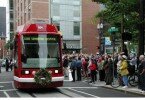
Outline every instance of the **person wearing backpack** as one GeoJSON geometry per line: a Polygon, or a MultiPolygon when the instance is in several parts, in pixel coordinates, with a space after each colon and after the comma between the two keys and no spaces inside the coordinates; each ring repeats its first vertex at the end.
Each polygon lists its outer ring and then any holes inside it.
{"type": "Polygon", "coordinates": [[[90,83],[95,83],[96,73],[97,67],[95,63],[95,61],[92,57],[89,64],[89,68],[91,73],[91,79],[90,83]]]}

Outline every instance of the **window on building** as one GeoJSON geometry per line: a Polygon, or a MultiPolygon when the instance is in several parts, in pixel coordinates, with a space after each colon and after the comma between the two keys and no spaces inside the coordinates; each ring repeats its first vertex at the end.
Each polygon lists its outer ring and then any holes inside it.
{"type": "Polygon", "coordinates": [[[28,12],[28,20],[30,20],[31,16],[31,9],[29,7],[28,12]]]}
{"type": "Polygon", "coordinates": [[[13,12],[10,12],[10,19],[13,20],[13,12]]]}
{"type": "Polygon", "coordinates": [[[78,6],[74,6],[73,15],[75,17],[80,17],[80,7],[78,6]]]}
{"type": "Polygon", "coordinates": [[[21,12],[22,10],[23,5],[22,7],[22,1],[21,4],[21,12]]]}
{"type": "Polygon", "coordinates": [[[60,16],[60,5],[58,4],[53,4],[52,6],[52,10],[51,13],[52,11],[52,16],[60,16]]]}
{"type": "Polygon", "coordinates": [[[10,24],[10,31],[13,31],[14,30],[14,26],[12,22],[10,24]]]}
{"type": "Polygon", "coordinates": [[[10,0],[10,9],[13,9],[13,0],[10,0]]]}
{"type": "Polygon", "coordinates": [[[74,35],[80,35],[80,22],[74,22],[73,28],[74,26],[73,31],[74,29],[74,35]]]}

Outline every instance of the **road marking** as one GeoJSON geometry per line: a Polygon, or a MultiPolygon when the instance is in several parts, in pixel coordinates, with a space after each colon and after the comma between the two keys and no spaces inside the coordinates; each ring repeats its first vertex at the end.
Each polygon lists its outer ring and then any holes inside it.
{"type": "Polygon", "coordinates": [[[67,81],[72,82],[69,80],[62,80],[67,82],[69,82],[67,81]]]}
{"type": "Polygon", "coordinates": [[[80,88],[85,89],[97,89],[99,87],[59,87],[60,89],[64,89],[73,88],[77,88],[82,89],[80,88]]]}
{"type": "Polygon", "coordinates": [[[7,81],[5,82],[0,82],[1,83],[12,83],[14,81],[7,81]]]}
{"type": "Polygon", "coordinates": [[[99,97],[85,92],[80,91],[70,88],[69,87],[70,90],[78,92],[84,94],[97,98],[101,98],[99,97]]]}
{"type": "Polygon", "coordinates": [[[5,97],[10,97],[6,91],[4,91],[4,94],[7,96],[5,97]]]}
{"type": "Polygon", "coordinates": [[[14,91],[18,89],[7,89],[5,90],[0,90],[1,91],[14,91]]]}
{"type": "Polygon", "coordinates": [[[15,89],[16,89],[14,85],[14,80],[12,83],[12,87],[15,89]]]}

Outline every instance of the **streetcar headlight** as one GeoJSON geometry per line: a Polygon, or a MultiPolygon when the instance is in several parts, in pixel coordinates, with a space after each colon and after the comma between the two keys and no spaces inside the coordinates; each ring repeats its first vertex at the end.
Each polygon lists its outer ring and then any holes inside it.
{"type": "Polygon", "coordinates": [[[25,74],[29,74],[30,72],[29,71],[25,71],[25,74]]]}
{"type": "Polygon", "coordinates": [[[28,70],[22,70],[21,74],[22,73],[23,75],[27,74],[26,75],[30,74],[30,71],[28,70]]]}
{"type": "Polygon", "coordinates": [[[55,70],[55,73],[58,73],[58,70],[55,70]]]}

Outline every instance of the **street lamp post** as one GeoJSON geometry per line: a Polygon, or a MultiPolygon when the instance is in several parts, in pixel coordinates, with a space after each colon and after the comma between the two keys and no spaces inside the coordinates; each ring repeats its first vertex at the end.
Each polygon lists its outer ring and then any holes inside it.
{"type": "Polygon", "coordinates": [[[115,45],[115,33],[119,31],[118,30],[116,27],[111,27],[108,31],[110,34],[112,38],[112,42],[113,50],[112,55],[113,53],[113,84],[114,82],[114,68],[115,70],[114,66],[115,68],[114,63],[114,57],[115,45]]]}
{"type": "Polygon", "coordinates": [[[101,23],[97,25],[97,27],[99,34],[99,45],[100,49],[99,47],[99,52],[100,54],[104,53],[104,44],[101,44],[101,41],[103,37],[103,23],[101,23]],[[103,45],[103,46],[102,47],[102,45],[103,45]]]}

